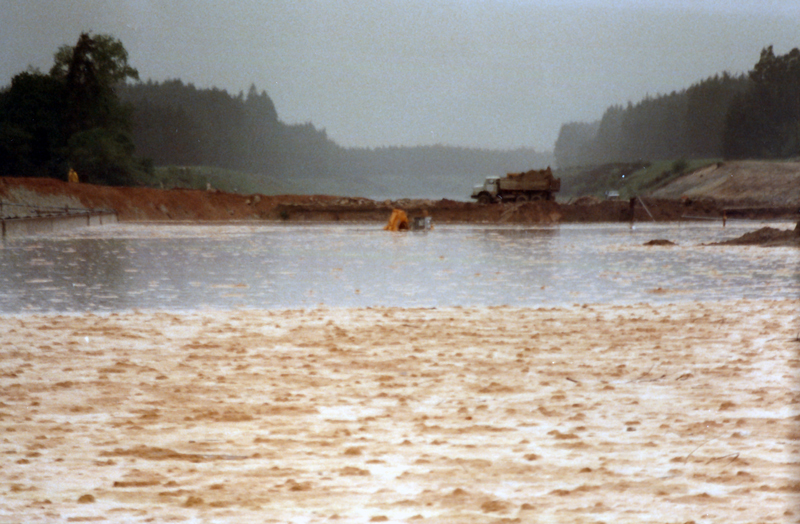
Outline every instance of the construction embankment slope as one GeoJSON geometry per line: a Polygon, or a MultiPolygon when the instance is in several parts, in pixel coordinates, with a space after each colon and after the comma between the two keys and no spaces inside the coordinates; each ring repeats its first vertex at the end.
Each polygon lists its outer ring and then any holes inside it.
{"type": "MultiPolygon", "coordinates": [[[[573,203],[537,202],[486,205],[448,200],[417,200],[378,201],[365,198],[318,195],[242,195],[222,192],[178,189],[166,190],[135,187],[110,187],[70,183],[52,179],[20,178],[0,178],[0,200],[39,206],[99,208],[115,210],[120,221],[173,221],[272,220],[283,221],[386,221],[394,208],[401,208],[411,216],[429,215],[438,223],[510,223],[609,222],[630,220],[630,206],[628,201],[600,201],[590,198],[579,199],[573,203]]],[[[725,211],[729,218],[796,218],[800,203],[800,162],[732,162],[713,166],[684,176],[637,201],[634,210],[636,220],[671,221],[685,219],[720,218],[725,211]]]]}
{"type": "Polygon", "coordinates": [[[679,199],[683,197],[691,199],[705,199],[710,198],[724,206],[732,208],[799,208],[800,204],[800,162],[737,161],[715,164],[695,171],[679,178],[668,185],[653,192],[650,196],[659,199],[679,199]]]}

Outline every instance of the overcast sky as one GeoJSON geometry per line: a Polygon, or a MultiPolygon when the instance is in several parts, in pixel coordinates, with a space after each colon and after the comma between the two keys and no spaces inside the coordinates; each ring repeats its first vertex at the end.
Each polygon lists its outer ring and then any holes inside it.
{"type": "Polygon", "coordinates": [[[562,122],[598,120],[608,106],[685,88],[698,81],[720,72],[745,73],[757,62],[762,47],[773,45],[778,55],[800,46],[800,0],[326,0],[0,0],[0,85],[8,85],[14,75],[32,66],[48,72],[54,53],[61,44],[74,45],[81,31],[110,34],[122,41],[143,81],[179,78],[198,87],[219,87],[235,94],[254,84],[272,97],[281,120],[288,123],[311,122],[342,146],[366,147],[440,144],[504,149],[522,146],[551,151],[562,122]]]}

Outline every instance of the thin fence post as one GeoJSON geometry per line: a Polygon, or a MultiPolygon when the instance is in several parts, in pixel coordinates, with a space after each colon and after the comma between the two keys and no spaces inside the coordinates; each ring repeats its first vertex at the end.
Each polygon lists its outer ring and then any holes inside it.
{"type": "Polygon", "coordinates": [[[633,196],[629,201],[630,226],[632,230],[634,226],[635,214],[635,199],[633,196]]]}

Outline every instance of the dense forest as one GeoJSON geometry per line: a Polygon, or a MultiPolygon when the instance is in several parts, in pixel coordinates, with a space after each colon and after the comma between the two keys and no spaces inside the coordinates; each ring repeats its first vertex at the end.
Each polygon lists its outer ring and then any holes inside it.
{"type": "Polygon", "coordinates": [[[724,156],[731,158],[788,158],[800,155],[800,50],[795,48],[785,55],[776,56],[771,46],[762,50],[760,59],[749,75],[750,84],[748,90],[734,99],[728,112],[724,137],[724,156]]]}
{"type": "Polygon", "coordinates": [[[683,91],[647,98],[635,104],[631,103],[626,106],[612,106],[607,109],[598,123],[570,123],[562,126],[554,150],[558,167],[679,158],[723,157],[723,137],[728,109],[734,98],[748,90],[749,81],[745,76],[718,75],[698,83],[683,91]]]}
{"type": "Polygon", "coordinates": [[[734,159],[751,158],[774,159],[800,156],[800,51],[794,49],[786,55],[777,57],[770,46],[763,50],[759,61],[748,75],[733,76],[726,73],[706,79],[682,91],[648,98],[635,104],[608,107],[599,122],[563,124],[554,149],[557,166],[562,167],[648,160],[707,158],[725,158],[734,159]]]}

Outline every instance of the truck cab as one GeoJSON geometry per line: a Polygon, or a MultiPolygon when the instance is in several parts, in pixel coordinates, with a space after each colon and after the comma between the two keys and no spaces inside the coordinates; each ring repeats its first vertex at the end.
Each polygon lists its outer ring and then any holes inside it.
{"type": "Polygon", "coordinates": [[[494,201],[498,194],[498,186],[500,177],[496,176],[491,176],[486,178],[484,184],[480,185],[474,185],[471,198],[477,199],[478,202],[484,204],[490,203],[494,201]]]}

